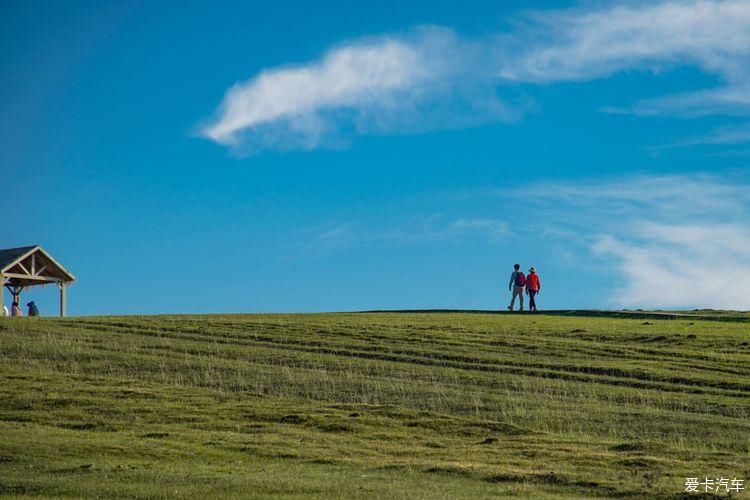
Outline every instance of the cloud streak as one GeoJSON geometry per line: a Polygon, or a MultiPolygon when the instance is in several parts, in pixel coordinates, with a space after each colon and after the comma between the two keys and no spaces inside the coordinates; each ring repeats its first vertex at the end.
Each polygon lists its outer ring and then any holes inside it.
{"type": "Polygon", "coordinates": [[[261,149],[311,149],[322,146],[337,146],[351,134],[403,133],[440,128],[465,126],[491,120],[514,120],[518,113],[501,102],[488,82],[493,75],[480,64],[484,46],[461,39],[452,30],[438,27],[421,27],[408,34],[373,37],[344,44],[329,51],[320,60],[300,65],[270,69],[245,82],[236,84],[228,90],[215,118],[202,127],[202,135],[214,141],[249,154],[261,149]]]}
{"type": "Polygon", "coordinates": [[[732,125],[720,127],[706,134],[682,140],[653,149],[657,151],[667,149],[679,147],[707,145],[726,145],[750,143],[750,124],[745,123],[738,125],[732,125]]]}
{"type": "Polygon", "coordinates": [[[747,116],[750,112],[750,87],[746,83],[750,74],[750,3],[743,0],[699,0],[695,1],[672,1],[617,5],[601,9],[532,12],[529,18],[532,23],[521,30],[525,35],[515,39],[525,48],[499,73],[503,78],[524,82],[549,83],[563,81],[581,81],[603,78],[625,70],[644,70],[660,73],[679,66],[693,66],[718,77],[723,83],[719,87],[639,101],[630,108],[604,107],[602,111],[646,116],[666,114],[687,117],[693,117],[718,114],[747,116]]]}
{"type": "Polygon", "coordinates": [[[659,71],[667,67],[682,64],[697,65],[710,72],[717,72],[731,80],[744,78],[748,70],[742,60],[750,51],[750,4],[744,1],[705,1],[657,2],[632,5],[628,4],[593,10],[574,9],[565,11],[537,11],[529,14],[530,23],[521,29],[523,36],[516,39],[525,43],[521,55],[499,73],[505,78],[527,82],[531,81],[544,82],[567,80],[585,80],[607,76],[628,69],[648,69],[659,71]]]}

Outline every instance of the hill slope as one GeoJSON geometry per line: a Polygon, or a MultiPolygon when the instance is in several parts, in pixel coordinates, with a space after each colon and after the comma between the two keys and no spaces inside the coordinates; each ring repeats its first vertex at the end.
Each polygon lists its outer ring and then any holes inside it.
{"type": "Polygon", "coordinates": [[[748,455],[750,428],[750,327],[745,316],[662,319],[537,315],[371,313],[361,314],[121,317],[57,320],[1,319],[0,328],[0,495],[124,496],[173,496],[470,497],[506,494],[561,496],[669,496],[682,494],[686,477],[750,478],[748,455]]]}

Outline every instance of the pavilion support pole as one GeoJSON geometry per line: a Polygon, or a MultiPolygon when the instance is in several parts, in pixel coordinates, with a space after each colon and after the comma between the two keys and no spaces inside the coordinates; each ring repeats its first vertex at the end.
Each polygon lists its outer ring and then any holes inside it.
{"type": "Polygon", "coordinates": [[[60,291],[60,317],[63,318],[66,316],[66,283],[62,282],[58,284],[60,291]]]}
{"type": "MultiPolygon", "coordinates": [[[[3,294],[5,286],[4,279],[4,278],[1,272],[0,275],[0,309],[1,311],[4,304],[4,299],[3,294]]],[[[0,313],[1,316],[3,314],[1,313],[0,313]]]]}
{"type": "Polygon", "coordinates": [[[21,292],[23,289],[23,287],[18,286],[14,286],[11,290],[13,299],[13,302],[17,303],[20,308],[21,306],[21,301],[20,296],[21,292]]]}

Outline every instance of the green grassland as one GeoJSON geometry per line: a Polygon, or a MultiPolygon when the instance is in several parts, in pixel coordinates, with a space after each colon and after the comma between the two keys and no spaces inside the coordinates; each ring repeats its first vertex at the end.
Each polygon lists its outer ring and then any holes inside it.
{"type": "Polygon", "coordinates": [[[495,314],[447,313],[396,313],[107,317],[65,319],[1,318],[0,323],[0,496],[136,497],[217,497],[434,498],[507,496],[564,497],[681,497],[686,477],[726,477],[750,479],[750,315],[702,313],[685,316],[578,314],[495,314]]]}

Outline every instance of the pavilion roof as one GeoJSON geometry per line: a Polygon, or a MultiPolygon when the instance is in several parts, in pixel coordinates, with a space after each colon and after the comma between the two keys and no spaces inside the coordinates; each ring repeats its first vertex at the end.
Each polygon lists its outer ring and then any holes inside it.
{"type": "Polygon", "coordinates": [[[4,270],[19,259],[30,252],[34,249],[38,247],[38,245],[34,245],[28,246],[14,248],[4,249],[0,249],[0,272],[4,270]]]}
{"type": "Polygon", "coordinates": [[[24,286],[42,285],[57,282],[71,282],[76,280],[74,276],[38,245],[4,249],[0,249],[0,274],[7,278],[10,284],[24,286]]]}

